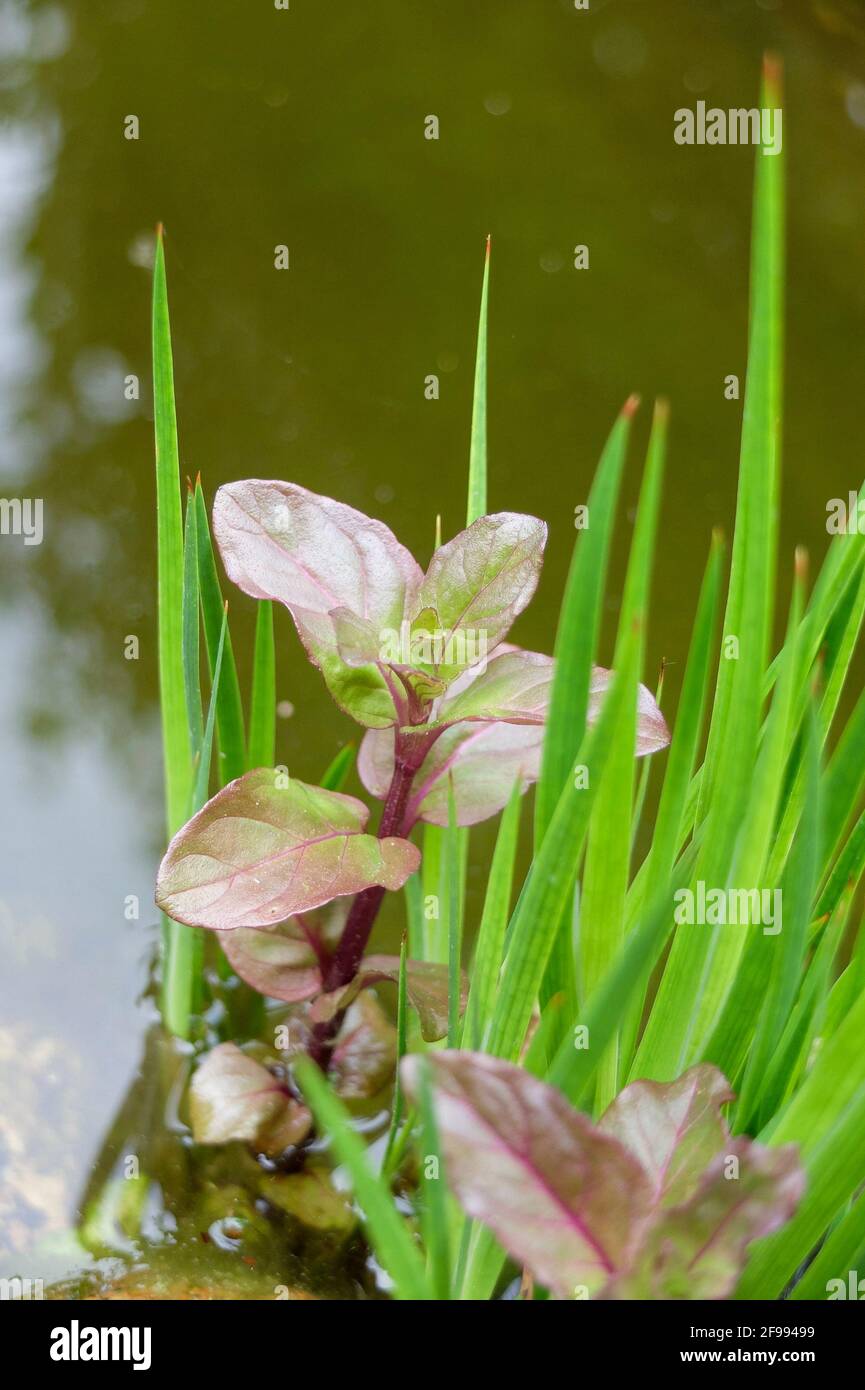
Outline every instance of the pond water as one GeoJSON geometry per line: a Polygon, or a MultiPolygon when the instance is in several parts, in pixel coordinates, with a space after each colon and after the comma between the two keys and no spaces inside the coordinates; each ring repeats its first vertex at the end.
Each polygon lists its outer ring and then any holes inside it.
{"type": "MultiPolygon", "coordinates": [[[[593,0],[587,13],[565,0],[291,2],[290,9],[213,0],[205,7],[140,0],[0,0],[3,117],[0,126],[0,491],[44,501],[42,544],[0,535],[0,755],[3,820],[0,895],[0,1240],[4,1268],[38,1243],[57,1252],[51,1275],[70,1261],[63,1240],[102,1140],[138,1066],[152,1009],[140,1002],[156,932],[151,890],[162,834],[156,670],[154,492],[149,371],[149,257],[154,223],[165,222],[183,467],[212,493],[221,482],[247,476],[288,478],[380,517],[425,561],[440,513],[445,536],[463,525],[474,346],[484,237],[493,234],[489,374],[490,506],[537,513],[552,525],[544,581],[515,635],[526,646],[549,651],[574,528],[606,430],[629,391],[670,396],[673,413],[669,472],[648,654],[648,680],[667,657],[673,708],[711,526],[732,521],[741,405],[724,397],[725,376],[744,373],[752,149],[676,146],[672,113],[701,100],[726,108],[756,104],[761,54],[772,47],[785,58],[789,215],[788,334],[782,556],[800,541],[822,556],[827,502],[861,482],[862,331],[865,320],[865,20],[853,0],[593,0]],[[574,246],[589,246],[589,270],[574,269],[574,246]],[[289,270],[274,269],[274,247],[288,247],[289,270]],[[439,378],[439,399],[424,398],[428,375],[439,378]],[[140,378],[139,399],[126,399],[128,377],[140,378]],[[125,659],[129,635],[139,638],[138,660],[125,659]]],[[[312,782],[352,732],[305,661],[286,614],[278,615],[279,698],[294,712],[280,723],[278,757],[312,782]]],[[[645,407],[629,469],[608,604],[614,621],[648,412],[645,407]]],[[[241,672],[249,672],[252,604],[232,594],[232,621],[241,672]]],[[[473,835],[468,925],[489,853],[490,829],[473,835]]]]}

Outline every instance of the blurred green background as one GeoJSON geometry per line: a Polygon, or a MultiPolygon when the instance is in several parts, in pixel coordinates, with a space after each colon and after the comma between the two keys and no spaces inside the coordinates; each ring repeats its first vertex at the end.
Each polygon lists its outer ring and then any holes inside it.
{"type": "MultiPolygon", "coordinates": [[[[587,13],[565,0],[292,0],[287,11],[268,1],[0,0],[0,492],[45,499],[45,538],[38,548],[0,536],[0,758],[4,825],[0,893],[0,1242],[19,1248],[61,1224],[138,1056],[143,1013],[135,1009],[154,935],[152,884],[162,825],[156,696],[154,491],[149,373],[149,261],[154,223],[165,222],[183,468],[207,489],[242,476],[289,478],[384,519],[425,564],[439,513],[446,537],[463,525],[474,346],[485,234],[492,233],[489,374],[490,508],[531,511],[551,523],[548,557],[539,596],[514,633],[524,645],[548,651],[573,538],[573,507],[585,499],[599,449],[616,411],[632,389],[645,398],[626,484],[608,600],[614,622],[652,395],[672,400],[671,453],[645,678],[653,685],[662,656],[671,662],[666,702],[674,703],[711,526],[732,521],[741,403],[724,400],[724,377],[745,369],[748,243],[753,149],[675,146],[672,112],[701,100],[724,107],[756,105],[762,51],[775,48],[785,59],[789,221],[788,340],[781,567],[798,541],[823,556],[826,502],[862,480],[862,326],[865,321],[865,14],[852,0],[592,0],[587,13]],[[589,245],[590,270],[573,269],[573,248],[589,245]],[[290,270],[274,270],[275,245],[289,246],[290,270]],[[124,660],[126,635],[140,637],[140,660],[124,660]],[[439,375],[440,399],[424,399],[424,377],[439,375]],[[141,378],[140,400],[124,399],[127,375],[141,378]],[[426,116],[438,116],[439,140],[424,139],[426,116]],[[139,139],[123,138],[126,116],[138,116],[139,139]],[[127,896],[139,896],[139,920],[124,918],[127,896]]],[[[278,614],[279,697],[295,709],[280,725],[278,755],[294,773],[313,782],[352,730],[305,661],[287,615],[278,614]]],[[[243,680],[248,672],[252,603],[233,592],[230,609],[243,680]]],[[[473,834],[469,926],[492,840],[489,827],[473,834]]]]}

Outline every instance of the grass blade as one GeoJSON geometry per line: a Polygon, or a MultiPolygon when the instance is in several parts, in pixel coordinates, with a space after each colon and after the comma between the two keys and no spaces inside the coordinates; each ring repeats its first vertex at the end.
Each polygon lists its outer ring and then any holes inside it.
{"type": "MultiPolygon", "coordinates": [[[[184,659],[184,546],[171,339],[162,230],[158,228],[153,279],[152,335],[157,521],[159,675],[167,833],[171,837],[184,821],[192,778],[190,732],[198,727],[187,711],[184,659]]],[[[186,955],[182,934],[186,929],[162,917],[162,981],[161,1008],[164,1025],[177,1036],[188,1036],[192,999],[192,985],[188,961],[178,958],[186,955]]]]}
{"type": "Polygon", "coordinates": [[[273,766],[275,762],[276,681],[273,606],[271,600],[261,600],[257,606],[253,672],[249,720],[248,765],[250,769],[273,766]]]}
{"type": "Polygon", "coordinates": [[[598,722],[586,731],[574,764],[588,767],[588,785],[576,787],[573,773],[568,777],[546,835],[519,898],[508,933],[508,951],[490,1031],[488,1050],[493,1054],[515,1061],[522,1045],[558,928],[566,911],[597,788],[601,784],[624,694],[633,680],[635,667],[635,644],[632,637],[623,664],[605,697],[598,722]]]}
{"type": "MultiPolygon", "coordinates": [[[[620,667],[629,633],[634,632],[636,652],[633,677],[624,693],[611,756],[589,825],[580,910],[579,949],[579,985],[581,998],[591,997],[611,967],[621,947],[625,932],[625,905],[631,854],[631,834],[636,768],[637,674],[642,665],[646,610],[657,525],[665,455],[668,412],[665,403],[658,403],[655,411],[633,543],[627,573],[613,666],[620,667]]],[[[619,1061],[615,1036],[601,1063],[598,1075],[597,1109],[603,1111],[617,1092],[619,1061]]]]}
{"type": "Polygon", "coordinates": [[[372,1171],[365,1146],[352,1127],[349,1113],[314,1064],[308,1058],[301,1056],[296,1059],[295,1068],[303,1093],[315,1116],[319,1129],[329,1136],[338,1159],[348,1169],[372,1244],[381,1263],[394,1281],[397,1299],[427,1301],[431,1296],[420,1253],[394,1203],[389,1186],[372,1171]]]}
{"type": "Polygon", "coordinates": [[[490,238],[487,237],[478,330],[474,383],[469,472],[466,526],[471,525],[476,520],[487,513],[487,341],[488,293],[490,258],[490,238]]]}
{"type": "Polygon", "coordinates": [[[200,681],[200,656],[199,647],[200,625],[195,507],[190,496],[186,509],[184,535],[182,621],[183,629],[183,658],[184,680],[189,736],[190,756],[194,760],[200,750],[204,735],[200,681]]]}
{"type": "Polygon", "coordinates": [[[466,1017],[464,1045],[475,1050],[483,1048],[485,1030],[491,1017],[500,969],[503,961],[505,933],[510,911],[522,799],[520,785],[517,781],[501,818],[490,869],[476,946],[466,1017]]]}
{"type": "Polygon", "coordinates": [[[427,1252],[427,1277],[435,1300],[446,1301],[450,1300],[450,1240],[448,1224],[448,1198],[428,1061],[424,1058],[420,1066],[419,1111],[421,1123],[420,1136],[420,1164],[424,1245],[427,1252]]]}
{"type": "MultiPolygon", "coordinates": [[[[540,778],[536,789],[535,812],[535,852],[541,847],[585,732],[591,670],[597,646],[612,529],[631,421],[639,400],[631,396],[620,412],[603,450],[588,502],[589,525],[580,531],[574,549],[561,610],[554,649],[555,671],[546,725],[540,778]]],[[[541,990],[542,1004],[557,994],[576,1000],[576,975],[569,916],[563,916],[557,927],[549,964],[541,990]]]]}
{"type": "MultiPolygon", "coordinates": [[[[220,684],[217,708],[217,727],[219,750],[219,784],[224,784],[242,775],[247,769],[243,711],[237,671],[229,629],[226,636],[223,674],[220,684]]],[[[199,583],[208,661],[212,678],[222,623],[224,603],[218,578],[203,490],[199,479],[196,484],[195,496],[199,568],[199,583]]]]}
{"type": "Polygon", "coordinates": [[[319,785],[327,790],[338,791],[342,790],[353,766],[356,752],[354,744],[349,743],[339,750],[328,766],[321,778],[319,785]]]}
{"type": "Polygon", "coordinates": [[[397,1138],[402,1120],[404,1109],[404,1098],[400,1074],[400,1064],[408,1049],[407,1044],[408,1003],[407,992],[407,940],[405,934],[401,942],[397,1000],[397,1062],[393,1095],[391,1105],[391,1118],[386,1146],[382,1164],[382,1172],[386,1174],[390,1173],[397,1138]]]}

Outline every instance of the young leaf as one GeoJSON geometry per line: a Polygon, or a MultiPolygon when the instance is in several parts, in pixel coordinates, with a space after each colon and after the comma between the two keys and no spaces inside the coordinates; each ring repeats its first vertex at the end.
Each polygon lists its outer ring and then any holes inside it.
{"type": "Polygon", "coordinates": [[[292,1095],[285,1084],[258,1062],[245,1054],[233,1043],[223,1043],[211,1050],[193,1076],[190,1092],[190,1111],[193,1133],[197,1143],[220,1144],[240,1139],[260,1152],[275,1156],[304,1139],[311,1128],[310,1111],[292,1095]]]}
{"type": "Polygon", "coordinates": [[[713,1300],[729,1298],[746,1258],[748,1245],[780,1228],[793,1214],[805,1185],[793,1145],[783,1149],[766,1148],[741,1137],[727,1141],[726,1151],[717,1155],[704,1174],[697,1189],[683,1204],[664,1213],[649,1231],[633,1269],[611,1287],[609,1297],[645,1300],[713,1300]]]}
{"type": "Polygon", "coordinates": [[[243,927],[262,928],[374,885],[396,890],[419,864],[419,851],[407,841],[392,837],[379,839],[363,833],[369,811],[353,798],[288,779],[280,786],[272,770],[260,769],[247,774],[220,791],[172,840],[160,867],[157,883],[157,903],[174,920],[222,931],[243,927]]]}
{"type": "Polygon", "coordinates": [[[617,1139],[631,1152],[651,1181],[654,1202],[666,1206],[675,1205],[693,1193],[695,1174],[701,1173],[723,1148],[729,1133],[720,1108],[733,1100],[733,1094],[723,1075],[712,1066],[698,1065],[675,1081],[665,1085],[650,1081],[637,1081],[626,1087],[606,1110],[599,1124],[601,1131],[617,1139]]]}
{"type": "Polygon", "coordinates": [[[342,609],[371,624],[383,642],[385,633],[399,634],[404,617],[416,607],[415,599],[423,577],[418,565],[386,526],[347,506],[288,482],[249,480],[220,487],[216,497],[213,515],[214,531],[229,578],[247,593],[258,599],[275,599],[289,608],[309,658],[321,669],[333,697],[357,721],[369,727],[385,727],[397,718],[392,695],[376,664],[348,668],[339,654],[331,612],[342,609]]]}
{"type": "Polygon", "coordinates": [[[448,648],[442,661],[431,663],[449,679],[487,654],[503,640],[516,617],[526,607],[536,590],[548,528],[541,521],[529,516],[505,512],[482,517],[435,552],[422,583],[418,603],[421,611],[428,610],[432,627],[448,634],[448,648]]]}
{"type": "MultiPolygon", "coordinates": [[[[537,726],[497,723],[463,724],[445,730],[437,740],[414,779],[407,810],[408,822],[419,819],[444,828],[448,823],[448,785],[452,777],[458,825],[472,825],[490,818],[505,805],[518,778],[523,792],[537,778],[543,733],[537,726]]],[[[358,772],[365,787],[373,795],[383,799],[387,793],[393,766],[394,734],[392,730],[369,731],[363,739],[358,758],[358,772]]]]}

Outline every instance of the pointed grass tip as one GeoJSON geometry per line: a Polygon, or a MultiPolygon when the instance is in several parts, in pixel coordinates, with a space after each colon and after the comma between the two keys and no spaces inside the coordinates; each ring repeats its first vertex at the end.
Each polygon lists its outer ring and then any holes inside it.
{"type": "Polygon", "coordinates": [[[621,411],[622,416],[629,419],[633,418],[641,403],[641,398],[637,393],[632,393],[627,399],[624,404],[621,411]]]}
{"type": "Polygon", "coordinates": [[[782,96],[783,78],[783,59],[776,53],[767,50],[763,57],[762,76],[767,95],[775,104],[779,104],[782,96]]]}
{"type": "Polygon", "coordinates": [[[797,581],[804,582],[807,580],[809,569],[809,552],[804,546],[796,546],[794,556],[794,571],[797,581]]]}

